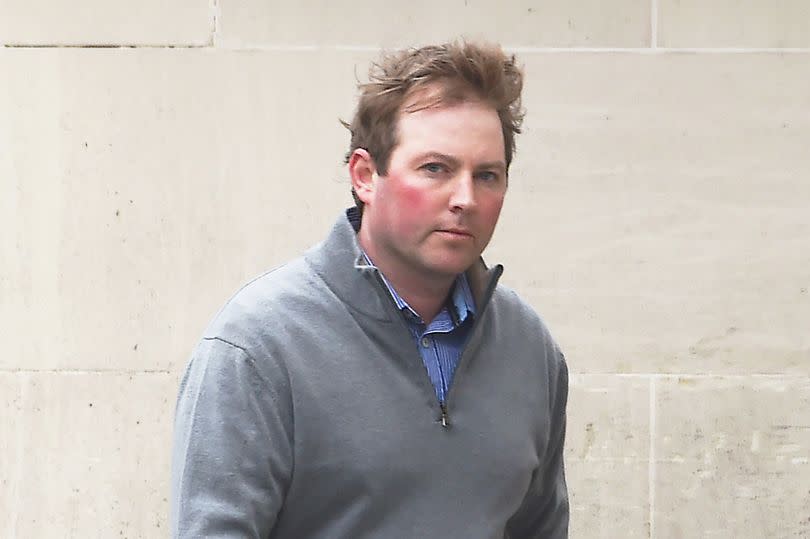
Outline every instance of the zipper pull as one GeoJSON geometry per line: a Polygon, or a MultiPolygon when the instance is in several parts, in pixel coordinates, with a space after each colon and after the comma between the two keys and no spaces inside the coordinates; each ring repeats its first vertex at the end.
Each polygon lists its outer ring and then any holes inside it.
{"type": "Polygon", "coordinates": [[[447,414],[447,409],[445,403],[441,402],[443,403],[440,403],[441,415],[440,421],[442,426],[445,428],[450,428],[448,413],[447,414]]]}

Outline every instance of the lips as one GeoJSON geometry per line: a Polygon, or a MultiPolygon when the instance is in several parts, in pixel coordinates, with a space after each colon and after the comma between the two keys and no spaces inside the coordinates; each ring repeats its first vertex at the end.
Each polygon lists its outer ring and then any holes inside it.
{"type": "Polygon", "coordinates": [[[453,228],[448,228],[444,229],[439,229],[438,231],[443,233],[452,235],[460,237],[468,237],[472,238],[473,236],[471,232],[467,229],[453,228]]]}

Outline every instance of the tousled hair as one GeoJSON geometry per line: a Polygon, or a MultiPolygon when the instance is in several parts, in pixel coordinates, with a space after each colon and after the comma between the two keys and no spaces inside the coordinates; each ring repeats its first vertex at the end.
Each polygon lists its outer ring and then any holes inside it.
{"type": "MultiPolygon", "coordinates": [[[[352,123],[342,122],[351,134],[350,146],[344,160],[348,163],[354,150],[361,148],[367,150],[373,159],[379,174],[386,175],[391,154],[397,144],[397,122],[400,112],[407,113],[431,107],[478,100],[491,105],[499,116],[503,135],[507,172],[515,150],[515,135],[520,133],[524,112],[521,105],[523,75],[513,55],[507,56],[498,45],[463,41],[409,49],[385,54],[369,69],[369,81],[358,85],[360,96],[352,123]]],[[[363,205],[352,189],[355,202],[361,212],[363,205]]]]}

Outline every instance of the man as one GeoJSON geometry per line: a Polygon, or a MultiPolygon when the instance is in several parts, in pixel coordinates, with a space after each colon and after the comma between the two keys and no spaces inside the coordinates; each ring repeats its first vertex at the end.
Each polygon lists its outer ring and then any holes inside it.
{"type": "Polygon", "coordinates": [[[174,537],[307,539],[426,538],[480,539],[567,538],[568,504],[563,462],[567,374],[564,358],[536,314],[511,291],[497,284],[502,267],[487,268],[480,257],[494,230],[507,189],[508,172],[521,119],[520,100],[522,76],[514,61],[497,47],[468,43],[426,47],[383,57],[365,86],[350,130],[353,136],[347,159],[356,205],[340,217],[326,240],[295,261],[262,276],[242,288],[219,313],[194,352],[180,390],[176,416],[171,523],[174,537]]]}

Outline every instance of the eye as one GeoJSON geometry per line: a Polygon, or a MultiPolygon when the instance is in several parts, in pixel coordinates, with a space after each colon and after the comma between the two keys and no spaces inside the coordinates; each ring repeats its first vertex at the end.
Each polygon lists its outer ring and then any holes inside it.
{"type": "Polygon", "coordinates": [[[432,162],[424,165],[423,164],[421,168],[430,174],[440,174],[447,171],[447,167],[440,163],[436,162],[432,162]]]}
{"type": "Polygon", "coordinates": [[[491,171],[481,171],[476,174],[477,178],[483,181],[488,182],[495,182],[499,179],[499,175],[495,172],[491,171]]]}

